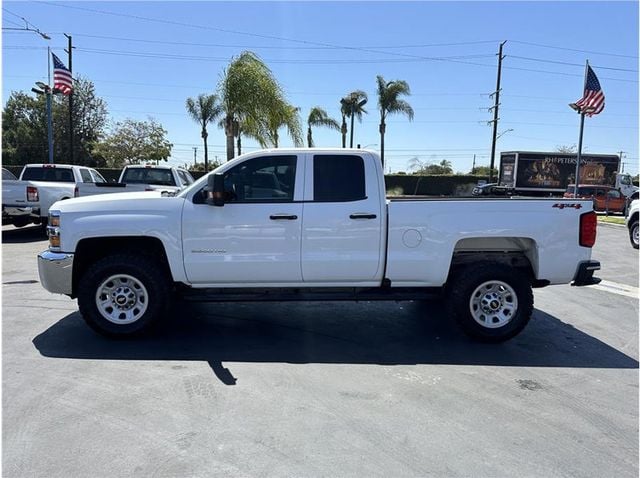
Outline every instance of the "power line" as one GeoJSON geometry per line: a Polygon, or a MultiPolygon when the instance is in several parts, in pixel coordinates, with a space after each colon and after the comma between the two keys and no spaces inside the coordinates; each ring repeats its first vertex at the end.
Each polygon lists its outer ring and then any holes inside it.
{"type": "Polygon", "coordinates": [[[415,58],[427,60],[440,61],[467,64],[472,64],[480,66],[491,67],[491,65],[470,62],[461,60],[441,58],[432,58],[411,54],[391,52],[368,48],[339,45],[335,45],[327,43],[304,40],[247,32],[233,30],[182,22],[140,16],[92,9],[77,6],[65,5],[49,2],[38,1],[34,3],[39,3],[44,5],[72,9],[113,16],[171,25],[193,28],[211,31],[216,31],[228,34],[234,34],[281,41],[286,41],[296,43],[334,48],[353,51],[373,53],[379,53],[407,58],[415,58]]]}
{"type": "MultiPolygon", "coordinates": [[[[74,33],[74,36],[101,39],[108,39],[120,41],[126,41],[155,44],[186,46],[218,47],[227,48],[275,49],[290,50],[333,50],[343,48],[338,46],[307,46],[303,47],[266,45],[247,45],[229,44],[209,43],[181,42],[161,40],[154,40],[124,37],[119,37],[74,33]]],[[[453,46],[471,45],[491,43],[496,43],[496,40],[481,40],[483,41],[423,44],[372,46],[363,46],[360,48],[391,49],[417,48],[430,47],[453,46]]]]}
{"type": "MultiPolygon", "coordinates": [[[[517,56],[513,55],[506,55],[510,58],[539,62],[572,66],[576,66],[584,68],[584,64],[572,63],[554,60],[547,60],[538,58],[517,56]]],[[[594,65],[592,65],[594,68],[618,71],[631,72],[638,73],[638,70],[627,69],[594,65]]]]}
{"type": "Polygon", "coordinates": [[[555,49],[562,50],[585,53],[608,56],[612,56],[637,59],[637,56],[627,55],[612,53],[598,52],[590,50],[576,49],[572,48],[541,44],[530,42],[521,41],[515,40],[510,40],[510,42],[520,44],[545,48],[555,49]]]}

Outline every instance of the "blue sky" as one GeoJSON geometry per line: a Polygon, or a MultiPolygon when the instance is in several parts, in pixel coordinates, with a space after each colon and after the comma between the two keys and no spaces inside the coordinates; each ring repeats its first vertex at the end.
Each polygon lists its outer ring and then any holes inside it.
{"type": "MultiPolygon", "coordinates": [[[[387,163],[392,172],[408,170],[408,161],[415,156],[425,163],[449,159],[457,172],[468,172],[475,156],[477,165],[488,165],[491,145],[491,93],[495,90],[498,44],[505,39],[499,130],[505,134],[498,140],[497,151],[518,150],[546,151],[578,142],[579,118],[567,105],[582,96],[585,60],[590,60],[606,95],[606,110],[585,122],[584,151],[595,153],[625,152],[625,171],[638,173],[638,2],[203,2],[3,2],[2,14],[3,29],[24,26],[20,16],[52,38],[49,42],[32,32],[3,31],[2,104],[13,90],[29,91],[35,81],[47,81],[47,45],[66,63],[64,32],[74,36],[73,71],[95,83],[97,94],[106,100],[111,120],[156,118],[165,128],[174,147],[170,163],[193,162],[193,146],[202,162],[203,150],[198,126],[187,117],[184,106],[185,98],[215,91],[226,64],[245,49],[257,53],[270,67],[293,105],[300,107],[304,130],[310,107],[319,106],[340,122],[339,99],[355,88],[368,92],[369,100],[362,123],[356,123],[354,143],[379,148],[376,75],[408,81],[413,94],[407,99],[416,111],[413,123],[401,116],[389,118],[385,143],[387,163]]],[[[210,157],[225,158],[223,131],[212,125],[209,136],[210,157]]],[[[317,146],[341,146],[339,132],[316,128],[313,133],[317,146]]],[[[245,152],[258,146],[245,139],[245,152]]],[[[292,145],[287,138],[281,146],[292,145]]]]}

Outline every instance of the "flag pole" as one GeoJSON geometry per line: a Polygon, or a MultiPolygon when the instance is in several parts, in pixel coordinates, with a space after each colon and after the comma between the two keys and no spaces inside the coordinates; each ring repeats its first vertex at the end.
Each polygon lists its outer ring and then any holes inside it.
{"type": "MultiPolygon", "coordinates": [[[[580,126],[578,146],[576,163],[575,178],[574,197],[577,198],[578,194],[578,190],[580,174],[580,165],[582,153],[583,134],[584,126],[584,119],[585,115],[584,111],[580,111],[580,126]]],[[[585,70],[585,74],[583,92],[585,91],[587,83],[588,65],[588,60],[586,60],[585,70]]]]}
{"type": "Polygon", "coordinates": [[[53,135],[52,112],[52,97],[51,74],[51,70],[50,66],[51,56],[50,47],[47,47],[48,55],[48,84],[45,92],[46,94],[47,127],[48,137],[48,160],[49,164],[54,164],[53,149],[53,135]]]}

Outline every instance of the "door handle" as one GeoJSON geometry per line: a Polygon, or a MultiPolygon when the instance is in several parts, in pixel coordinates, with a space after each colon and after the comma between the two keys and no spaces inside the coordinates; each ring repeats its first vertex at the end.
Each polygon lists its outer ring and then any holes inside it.
{"type": "Polygon", "coordinates": [[[357,213],[349,215],[350,219],[374,219],[377,217],[376,214],[357,213]]]}
{"type": "Polygon", "coordinates": [[[270,219],[273,220],[297,220],[299,216],[295,215],[277,214],[275,215],[270,215],[270,219]]]}

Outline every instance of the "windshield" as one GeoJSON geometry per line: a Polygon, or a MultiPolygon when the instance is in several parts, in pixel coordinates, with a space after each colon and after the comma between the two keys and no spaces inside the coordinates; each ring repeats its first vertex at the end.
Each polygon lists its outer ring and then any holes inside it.
{"type": "Polygon", "coordinates": [[[157,185],[176,186],[176,184],[173,176],[171,170],[167,169],[145,168],[127,168],[121,182],[128,184],[148,184],[157,185]]]}

